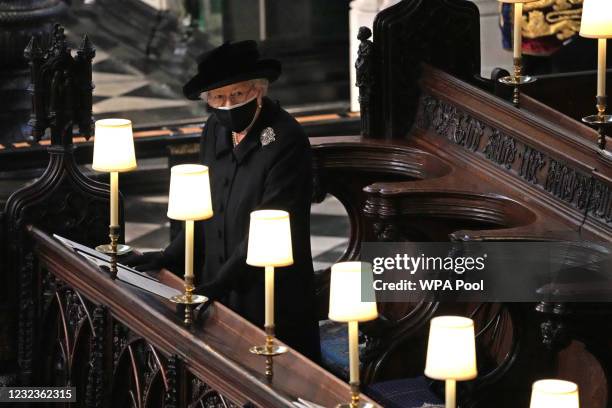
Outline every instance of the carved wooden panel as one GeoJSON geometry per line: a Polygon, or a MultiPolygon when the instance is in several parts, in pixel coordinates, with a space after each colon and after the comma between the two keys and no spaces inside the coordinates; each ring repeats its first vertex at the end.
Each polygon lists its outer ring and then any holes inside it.
{"type": "Polygon", "coordinates": [[[480,36],[478,8],[471,1],[459,0],[406,0],[384,10],[378,14],[374,24],[374,84],[372,97],[369,103],[372,123],[372,129],[369,133],[369,137],[393,139],[406,138],[415,118],[420,91],[418,82],[421,74],[422,63],[428,63],[467,81],[475,81],[480,74],[480,36]]]}
{"type": "Polygon", "coordinates": [[[518,140],[493,127],[485,121],[472,116],[455,105],[430,95],[422,94],[416,125],[423,130],[431,130],[436,135],[465,148],[486,159],[527,182],[534,185],[579,210],[584,211],[606,223],[612,225],[612,188],[602,180],[595,178],[558,160],[528,144],[518,140]]]}
{"type": "Polygon", "coordinates": [[[34,326],[29,338],[30,342],[22,347],[23,351],[35,359],[30,362],[35,385],[76,386],[78,399],[75,406],[90,408],[104,407],[123,408],[176,408],[184,406],[208,408],[233,408],[241,406],[190,373],[176,355],[165,355],[112,316],[112,309],[91,302],[43,268],[38,268],[35,272],[41,284],[38,291],[40,302],[32,302],[40,307],[32,307],[34,326]]]}
{"type": "MultiPolygon", "coordinates": [[[[33,273],[35,261],[31,254],[32,248],[25,228],[30,224],[35,224],[46,231],[62,235],[92,247],[108,241],[108,211],[109,193],[108,186],[90,179],[83,174],[76,164],[72,144],[73,130],[76,125],[84,136],[90,136],[93,131],[93,120],[91,108],[91,68],[95,50],[86,36],[74,56],[66,41],[63,28],[56,24],[48,48],[41,49],[39,40],[33,38],[24,53],[30,61],[32,102],[33,108],[29,128],[32,142],[38,142],[47,131],[51,136],[47,166],[41,177],[12,194],[6,203],[4,233],[12,238],[6,241],[7,248],[6,271],[0,277],[0,292],[6,296],[0,297],[4,310],[13,315],[17,332],[16,347],[9,343],[8,348],[17,348],[17,362],[20,368],[20,383],[26,385],[32,381],[33,366],[32,343],[37,330],[34,309],[40,307],[38,295],[38,276],[33,273]]],[[[124,208],[120,203],[120,214],[124,208]]]]}

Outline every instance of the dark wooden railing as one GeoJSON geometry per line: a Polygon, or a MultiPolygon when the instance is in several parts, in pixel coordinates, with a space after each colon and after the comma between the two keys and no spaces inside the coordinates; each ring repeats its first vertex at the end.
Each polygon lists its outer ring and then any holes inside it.
{"type": "Polygon", "coordinates": [[[169,301],[123,282],[111,280],[105,272],[69,250],[53,238],[34,227],[29,227],[35,248],[32,262],[35,278],[32,312],[35,316],[31,346],[33,358],[33,384],[77,386],[77,406],[92,407],[180,407],[193,405],[208,407],[294,407],[293,402],[300,398],[328,407],[347,400],[350,393],[349,386],[293,350],[275,359],[273,381],[268,383],[264,374],[264,361],[248,351],[249,347],[264,342],[264,332],[219,303],[212,303],[190,329],[182,325],[182,318],[169,301]]]}

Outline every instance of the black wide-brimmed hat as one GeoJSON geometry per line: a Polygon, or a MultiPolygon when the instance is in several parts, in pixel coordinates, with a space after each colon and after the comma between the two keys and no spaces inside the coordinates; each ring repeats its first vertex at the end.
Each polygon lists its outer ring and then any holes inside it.
{"type": "Polygon", "coordinates": [[[270,59],[261,59],[256,42],[252,40],[231,43],[227,42],[218,47],[203,54],[198,59],[198,73],[183,86],[183,93],[188,99],[197,100],[202,92],[239,82],[263,77],[273,83],[281,74],[281,65],[278,60],[270,59]]]}

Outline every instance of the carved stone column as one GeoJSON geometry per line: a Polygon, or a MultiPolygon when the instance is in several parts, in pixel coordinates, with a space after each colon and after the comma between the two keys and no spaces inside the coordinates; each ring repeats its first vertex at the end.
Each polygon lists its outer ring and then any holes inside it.
{"type": "Polygon", "coordinates": [[[52,29],[52,24],[66,11],[66,4],[61,0],[0,0],[0,126],[2,130],[0,134],[0,143],[9,144],[14,141],[22,141],[26,139],[26,125],[29,118],[31,103],[30,95],[27,90],[30,83],[30,74],[27,61],[24,56],[24,50],[33,35],[39,37],[45,44],[52,29]]]}

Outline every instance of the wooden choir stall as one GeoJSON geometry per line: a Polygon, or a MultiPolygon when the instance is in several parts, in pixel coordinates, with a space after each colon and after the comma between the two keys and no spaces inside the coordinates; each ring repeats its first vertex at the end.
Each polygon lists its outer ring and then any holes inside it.
{"type": "MultiPolygon", "coordinates": [[[[498,69],[490,80],[480,77],[480,37],[478,8],[468,0],[404,0],[378,14],[372,33],[362,28],[357,71],[361,108],[361,136],[311,136],[315,189],[313,203],[331,194],[347,209],[351,231],[347,250],[339,261],[359,259],[363,242],[612,242],[612,154],[609,147],[598,145],[599,134],[576,119],[592,110],[592,104],[576,106],[550,102],[550,92],[557,91],[560,78],[547,78],[521,89],[520,107],[511,104],[511,91],[495,80],[504,74],[498,69]]],[[[293,407],[302,400],[330,408],[349,399],[346,328],[327,321],[330,270],[316,271],[318,309],[321,322],[322,368],[294,351],[275,358],[272,383],[263,376],[263,359],[248,353],[249,346],[261,343],[265,333],[217,302],[201,309],[191,330],[183,326],[181,311],[164,299],[126,282],[110,279],[104,270],[84,259],[52,237],[54,233],[89,247],[107,241],[109,186],[85,177],[76,165],[72,127],[77,125],[82,136],[92,134],[91,98],[59,107],[64,114],[58,119],[52,111],[38,111],[32,126],[51,130],[48,168],[38,180],[11,195],[3,215],[2,262],[8,266],[0,282],[7,323],[14,334],[7,341],[2,361],[15,365],[15,385],[73,385],[81,396],[76,407],[293,407]]],[[[444,385],[423,377],[430,319],[451,314],[471,317],[475,322],[479,377],[458,384],[457,399],[459,407],[528,407],[533,382],[542,378],[560,378],[578,383],[582,408],[612,408],[612,306],[607,303],[456,303],[416,297],[411,303],[378,303],[379,319],[360,326],[360,367],[363,402],[382,407],[421,407],[425,403],[444,404],[444,385]]],[[[90,44],[85,40],[77,56],[61,59],[61,72],[82,72],[77,66],[91,64],[90,44]]],[[[56,53],[66,56],[66,44],[57,39],[56,53]]],[[[170,157],[173,163],[187,160],[178,151],[170,157]]],[[[580,84],[594,80],[578,74],[580,84]]],[[[78,89],[92,81],[82,77],[78,89]]],[[[152,286],[156,279],[141,277],[152,286]]],[[[572,75],[563,82],[572,87],[572,75]]]]}
{"type": "MultiPolygon", "coordinates": [[[[96,52],[87,37],[73,55],[60,28],[56,26],[49,51],[43,52],[34,38],[26,51],[32,55],[32,90],[35,107],[30,123],[33,140],[40,140],[48,130],[48,166],[41,176],[9,197],[3,216],[5,221],[2,237],[9,247],[1,255],[10,272],[2,274],[2,298],[7,304],[5,336],[10,335],[3,347],[2,369],[16,363],[15,377],[3,381],[12,386],[76,386],[76,399],[69,406],[96,407],[124,406],[141,407],[278,407],[333,406],[350,398],[350,388],[347,384],[293,350],[275,358],[273,379],[265,374],[265,359],[249,352],[249,348],[264,342],[266,333],[219,303],[209,303],[195,312],[195,322],[189,328],[183,324],[184,310],[168,300],[170,288],[154,277],[120,268],[117,280],[111,279],[108,266],[91,248],[108,241],[109,186],[86,177],[78,166],[75,156],[74,130],[87,139],[94,129],[91,111],[91,62],[96,52]],[[74,248],[77,244],[90,249],[85,255],[74,248]]],[[[123,225],[124,211],[121,199],[118,217],[123,225]]],[[[372,406],[379,406],[363,395],[362,400],[372,406]]]]}

